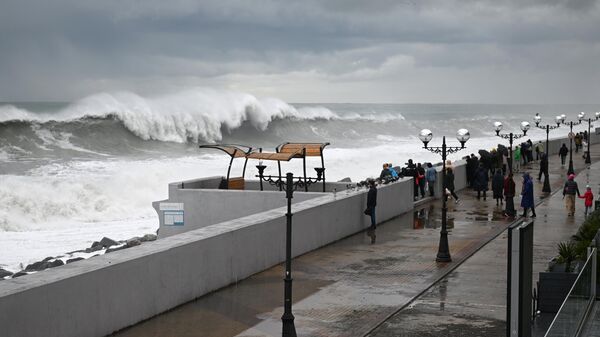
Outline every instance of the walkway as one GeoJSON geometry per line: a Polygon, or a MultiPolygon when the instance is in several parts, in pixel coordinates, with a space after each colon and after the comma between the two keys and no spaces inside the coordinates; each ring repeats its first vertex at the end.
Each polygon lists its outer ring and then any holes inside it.
{"type": "MultiPolygon", "coordinates": [[[[416,313],[420,322],[442,326],[448,322],[440,313],[452,316],[452,307],[459,313],[470,311],[484,316],[494,331],[503,329],[504,308],[504,288],[505,240],[495,240],[453,273],[454,269],[506,229],[510,222],[501,216],[501,210],[490,197],[486,202],[467,197],[472,192],[465,192],[459,205],[450,204],[449,237],[453,263],[435,263],[439,237],[440,203],[436,201],[421,206],[412,214],[406,214],[378,226],[374,245],[364,232],[293,259],[294,292],[294,313],[299,336],[364,336],[381,322],[386,321],[373,335],[410,336],[411,326],[404,324],[416,313]],[[415,307],[425,312],[408,311],[415,307]],[[479,307],[463,304],[482,303],[479,307]]],[[[281,321],[283,294],[283,271],[280,265],[182,306],[116,334],[122,336],[281,336],[281,321]]],[[[540,208],[538,212],[539,219],[565,229],[549,231],[536,231],[560,240],[567,238],[578,222],[578,218],[565,223],[562,205],[556,204],[546,217],[542,216],[546,211],[540,208]]],[[[536,273],[554,252],[552,240],[547,238],[548,244],[540,244],[536,234],[536,273]]],[[[557,177],[563,172],[554,159],[551,163],[551,176],[555,190],[561,183],[557,177]]],[[[576,158],[576,168],[584,166],[576,158]]],[[[470,325],[469,319],[463,319],[462,324],[470,325]]],[[[542,191],[538,183],[535,191],[542,191]]],[[[600,153],[594,153],[596,159],[600,153]]]]}

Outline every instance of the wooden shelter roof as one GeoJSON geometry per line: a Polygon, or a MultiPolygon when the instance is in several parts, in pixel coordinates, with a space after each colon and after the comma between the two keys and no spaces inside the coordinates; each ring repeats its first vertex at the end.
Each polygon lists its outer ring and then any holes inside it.
{"type": "Polygon", "coordinates": [[[248,154],[252,153],[252,147],[242,145],[230,144],[215,144],[213,145],[210,144],[206,145],[200,145],[199,148],[208,148],[220,150],[226,153],[230,156],[234,158],[246,157],[248,154]]]}
{"type": "Polygon", "coordinates": [[[281,144],[277,148],[277,152],[282,153],[301,153],[299,154],[305,153],[306,156],[321,156],[325,147],[331,143],[288,143],[290,142],[281,144]]]}

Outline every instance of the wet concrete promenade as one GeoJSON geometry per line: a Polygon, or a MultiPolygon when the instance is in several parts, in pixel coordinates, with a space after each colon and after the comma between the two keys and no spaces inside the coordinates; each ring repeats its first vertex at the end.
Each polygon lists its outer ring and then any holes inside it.
{"type": "MultiPolygon", "coordinates": [[[[296,258],[293,262],[293,309],[298,336],[505,336],[504,327],[506,292],[506,240],[504,231],[513,220],[502,217],[501,209],[490,196],[486,201],[476,199],[471,191],[460,192],[461,204],[449,203],[449,239],[453,263],[435,263],[439,237],[441,202],[433,201],[421,205],[412,212],[377,226],[375,243],[365,231],[296,258]]],[[[283,296],[283,269],[280,265],[115,334],[120,336],[280,336],[283,296]]],[[[535,223],[534,273],[545,269],[548,261],[555,253],[556,243],[569,238],[583,219],[582,202],[578,203],[578,212],[575,217],[567,218],[561,194],[557,193],[536,208],[538,216],[535,223]]],[[[551,178],[553,191],[561,188],[567,168],[560,168],[556,155],[551,161],[551,178]]],[[[597,163],[588,175],[585,169],[577,179],[583,190],[588,177],[597,192],[600,175],[597,163]]],[[[581,156],[574,155],[576,171],[585,168],[581,156]]],[[[536,196],[541,196],[541,183],[535,183],[536,196]]],[[[599,158],[600,151],[592,151],[592,159],[599,158]]],[[[537,177],[537,162],[532,170],[532,176],[537,177]]],[[[516,178],[518,189],[521,178],[516,178]]]]}

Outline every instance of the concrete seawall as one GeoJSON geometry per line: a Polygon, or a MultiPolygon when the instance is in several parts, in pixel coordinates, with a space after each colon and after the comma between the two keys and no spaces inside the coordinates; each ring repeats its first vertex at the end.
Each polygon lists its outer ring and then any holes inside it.
{"type": "MultiPolygon", "coordinates": [[[[164,238],[148,244],[81,261],[23,277],[0,282],[0,336],[103,336],[151,317],[284,261],[285,207],[279,207],[164,238]]],[[[298,202],[293,207],[293,255],[299,255],[360,231],[368,226],[370,220],[362,214],[366,204],[366,189],[356,191],[340,191],[336,194],[322,193],[298,202]]],[[[377,219],[382,222],[413,209],[412,179],[405,179],[398,182],[381,186],[378,193],[377,219]]],[[[454,163],[457,189],[463,188],[466,184],[464,163],[454,163]]],[[[553,152],[564,140],[553,140],[549,152],[553,152]]],[[[593,143],[597,143],[599,136],[593,136],[593,143]]],[[[280,192],[272,192],[279,198],[280,192]]]]}

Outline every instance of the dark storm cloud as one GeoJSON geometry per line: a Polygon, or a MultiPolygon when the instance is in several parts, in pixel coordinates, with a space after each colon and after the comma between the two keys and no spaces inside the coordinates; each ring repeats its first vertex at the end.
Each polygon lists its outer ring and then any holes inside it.
{"type": "Polygon", "coordinates": [[[533,101],[549,99],[562,102],[594,101],[596,96],[586,94],[599,88],[592,79],[599,72],[600,40],[599,9],[596,1],[525,0],[365,1],[354,0],[254,1],[123,0],[119,1],[9,1],[0,5],[0,74],[0,100],[71,99],[102,90],[130,90],[143,93],[159,92],[193,86],[208,86],[243,90],[259,95],[271,95],[294,101],[491,101],[495,102],[526,101],[528,92],[533,101]]]}

